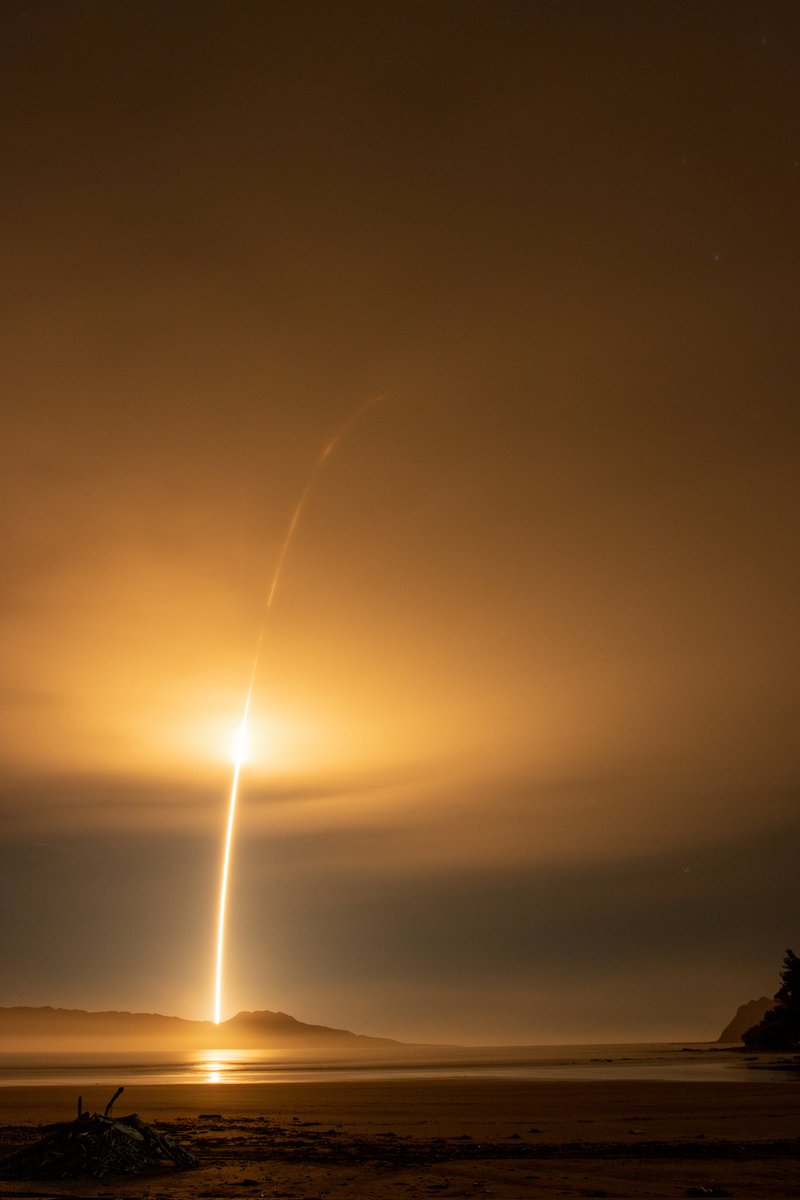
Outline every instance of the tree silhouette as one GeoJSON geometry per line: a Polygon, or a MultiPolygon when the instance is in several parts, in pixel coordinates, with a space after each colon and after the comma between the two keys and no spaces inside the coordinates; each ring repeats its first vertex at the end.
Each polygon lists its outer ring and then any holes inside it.
{"type": "Polygon", "coordinates": [[[745,1046],[750,1050],[781,1051],[800,1049],[800,958],[790,949],[786,949],[781,976],[782,983],[774,998],[777,1003],[765,1015],[759,1023],[746,1031],[742,1039],[745,1046]]]}

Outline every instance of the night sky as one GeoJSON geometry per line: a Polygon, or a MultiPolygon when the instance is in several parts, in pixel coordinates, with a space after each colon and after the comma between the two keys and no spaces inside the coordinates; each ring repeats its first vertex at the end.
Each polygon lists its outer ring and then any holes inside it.
{"type": "Polygon", "coordinates": [[[298,0],[5,0],[0,11],[3,399],[0,751],[0,1003],[211,1014],[215,909],[231,755],[273,570],[294,508],[323,447],[350,415],[376,396],[321,469],[286,559],[252,694],[252,758],[242,776],[229,921],[224,1009],[283,1009],[300,1019],[407,1039],[518,1043],[716,1037],[740,1002],[775,990],[784,949],[799,943],[798,350],[800,343],[800,8],[795,0],[298,0]]]}

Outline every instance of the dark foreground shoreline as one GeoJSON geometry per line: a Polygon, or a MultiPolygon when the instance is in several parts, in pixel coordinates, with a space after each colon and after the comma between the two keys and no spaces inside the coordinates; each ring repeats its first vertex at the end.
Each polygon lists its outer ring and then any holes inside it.
{"type": "MultiPolygon", "coordinates": [[[[665,1197],[725,1195],[776,1200],[800,1197],[800,1087],[795,1083],[743,1083],[603,1081],[518,1081],[465,1079],[301,1084],[136,1086],[127,1088],[114,1111],[117,1116],[134,1111],[198,1155],[200,1167],[186,1172],[169,1168],[152,1176],[91,1180],[0,1180],[0,1197],[79,1197],[83,1200],[204,1200],[237,1196],[293,1200],[489,1196],[497,1200],[578,1196],[665,1197]]],[[[3,1088],[0,1094],[0,1153],[5,1154],[36,1139],[40,1125],[75,1116],[75,1089],[60,1087],[3,1088]]],[[[83,1107],[101,1111],[109,1098],[105,1086],[83,1095],[83,1107]]]]}

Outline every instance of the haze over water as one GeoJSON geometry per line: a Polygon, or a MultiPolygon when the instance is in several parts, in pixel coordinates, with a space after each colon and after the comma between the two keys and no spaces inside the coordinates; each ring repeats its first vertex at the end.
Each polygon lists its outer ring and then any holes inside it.
{"type": "Polygon", "coordinates": [[[520,1047],[399,1047],[395,1049],[275,1051],[237,1050],[170,1052],[82,1052],[0,1053],[0,1086],[21,1085],[163,1084],[186,1083],[208,1084],[211,1093],[215,1084],[381,1080],[408,1078],[625,1079],[716,1081],[720,1082],[782,1080],[789,1078],[786,1072],[766,1066],[756,1071],[747,1067],[740,1053],[683,1044],[641,1044],[520,1047]]]}

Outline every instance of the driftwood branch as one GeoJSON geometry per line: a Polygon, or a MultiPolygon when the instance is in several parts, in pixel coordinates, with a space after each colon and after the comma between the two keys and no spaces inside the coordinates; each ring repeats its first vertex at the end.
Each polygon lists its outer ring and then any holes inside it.
{"type": "Polygon", "coordinates": [[[116,1091],[107,1104],[104,1111],[104,1116],[109,1117],[114,1104],[117,1098],[121,1095],[124,1090],[124,1086],[120,1086],[116,1091]]]}

